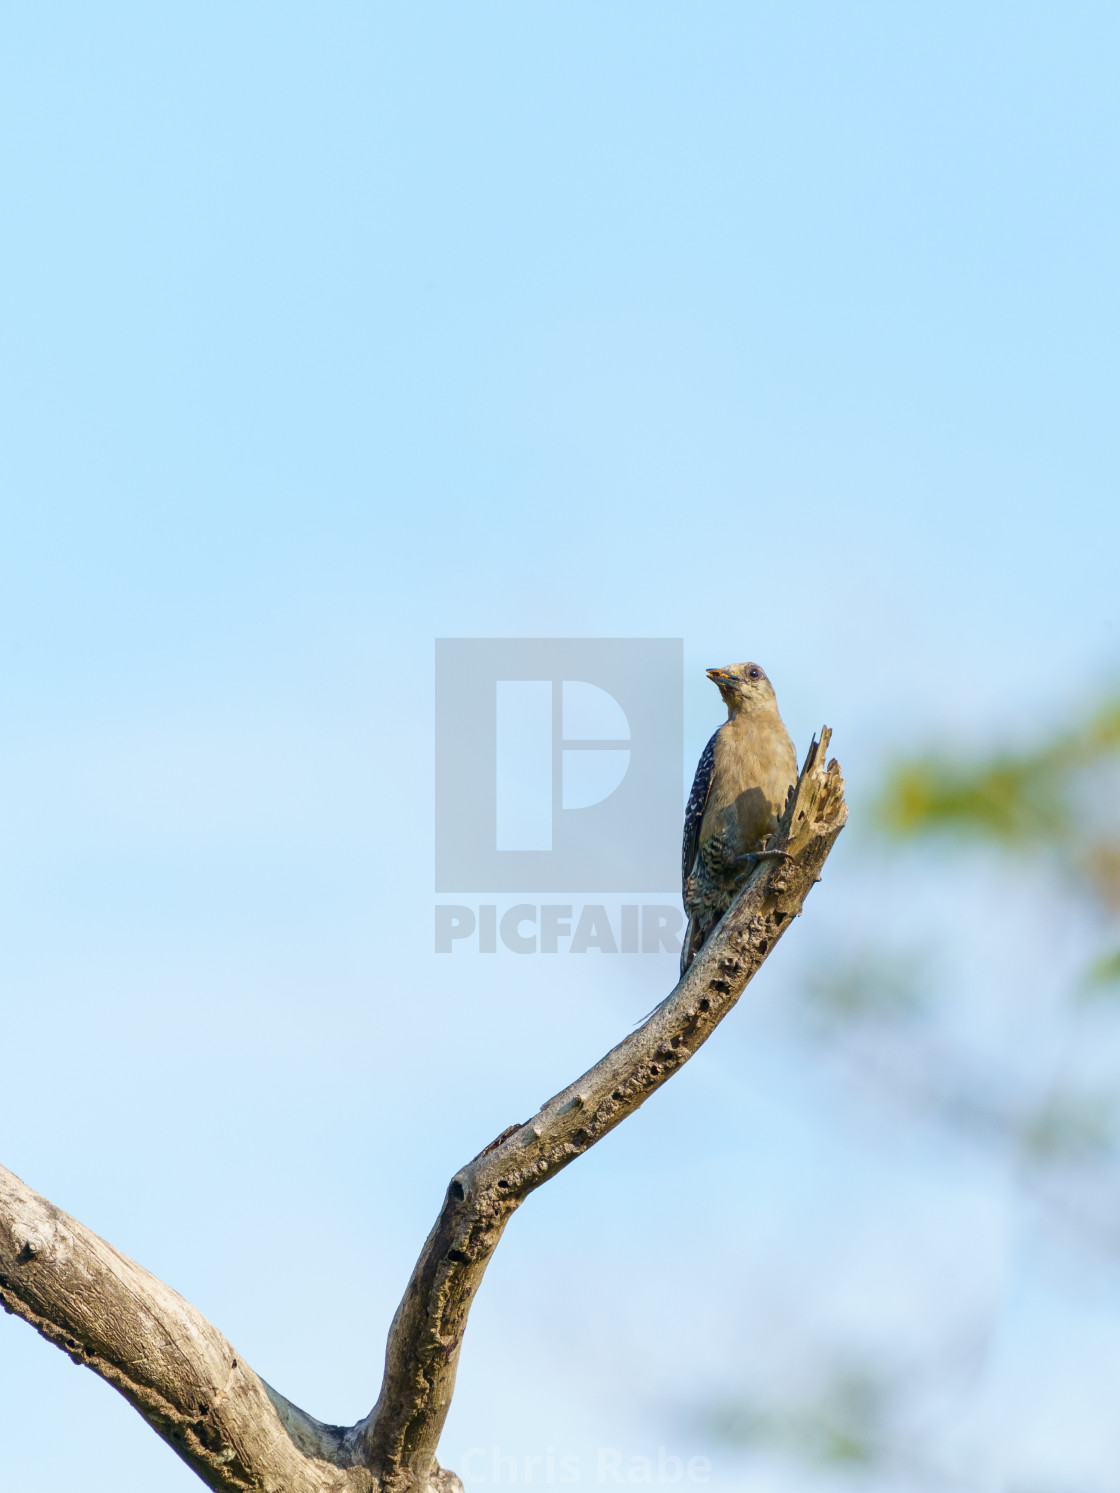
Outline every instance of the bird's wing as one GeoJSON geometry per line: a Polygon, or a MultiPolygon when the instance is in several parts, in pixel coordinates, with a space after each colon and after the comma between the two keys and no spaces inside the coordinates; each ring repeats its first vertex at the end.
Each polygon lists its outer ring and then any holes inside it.
{"type": "Polygon", "coordinates": [[[713,775],[717,731],[708,742],[699,760],[685,812],[682,845],[682,888],[690,873],[698,850],[701,825],[713,775]]]}

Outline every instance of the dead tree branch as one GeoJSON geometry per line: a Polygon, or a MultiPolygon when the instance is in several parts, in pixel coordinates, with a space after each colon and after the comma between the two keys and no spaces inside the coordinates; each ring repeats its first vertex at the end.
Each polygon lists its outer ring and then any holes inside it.
{"type": "Polygon", "coordinates": [[[0,1168],[0,1303],[113,1385],[211,1488],[220,1493],[413,1493],[461,1489],[457,1476],[439,1467],[434,1454],[450,1404],[460,1348],[471,1302],[511,1214],[527,1196],[623,1121],[687,1061],[723,1019],[801,908],[846,820],[842,777],[835,761],[824,764],[830,733],[826,728],[812,746],[772,844],[790,857],[759,866],[677,987],[640,1027],[524,1124],[504,1133],[453,1177],[390,1329],[382,1389],[371,1415],[349,1429],[323,1425],[283,1399],[250,1369],[217,1330],[175,1292],[0,1168]]]}

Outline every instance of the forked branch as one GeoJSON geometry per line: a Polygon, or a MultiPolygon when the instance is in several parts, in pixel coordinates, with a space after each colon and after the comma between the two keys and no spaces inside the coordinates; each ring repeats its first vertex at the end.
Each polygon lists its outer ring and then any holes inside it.
{"type": "Polygon", "coordinates": [[[679,1069],[716,1028],[800,910],[848,816],[839,766],[825,761],[830,731],[813,744],[772,843],[791,858],[759,865],[680,983],[646,1021],[577,1081],[548,1101],[534,1118],[504,1133],[453,1177],[390,1329],[382,1389],[371,1415],[349,1429],[323,1425],[287,1402],[252,1371],[211,1324],[166,1286],[0,1168],[0,1303],[116,1387],[212,1489],[225,1493],[423,1493],[429,1485],[446,1493],[461,1486],[454,1474],[438,1467],[434,1454],[450,1404],[459,1352],[471,1303],[509,1217],[528,1195],[618,1125],[679,1069]]]}

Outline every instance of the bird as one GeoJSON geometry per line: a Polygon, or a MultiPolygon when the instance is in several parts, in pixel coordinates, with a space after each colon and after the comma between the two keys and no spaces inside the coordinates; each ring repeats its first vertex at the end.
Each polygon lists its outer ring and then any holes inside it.
{"type": "Polygon", "coordinates": [[[705,671],[717,686],[729,716],[711,737],[700,758],[686,807],[682,843],[682,897],[688,921],[681,952],[681,976],[685,973],[714,925],[730,906],[748,874],[762,861],[785,853],[766,849],[797,777],[797,754],[780,714],[772,684],[761,666],[748,662],[705,671]]]}

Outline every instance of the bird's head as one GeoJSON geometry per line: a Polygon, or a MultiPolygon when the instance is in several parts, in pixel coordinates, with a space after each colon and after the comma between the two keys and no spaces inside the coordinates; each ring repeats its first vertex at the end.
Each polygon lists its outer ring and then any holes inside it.
{"type": "Polygon", "coordinates": [[[707,669],[707,675],[716,685],[729,712],[729,718],[741,711],[776,708],[775,694],[768,677],[759,665],[748,661],[721,668],[707,669]]]}

